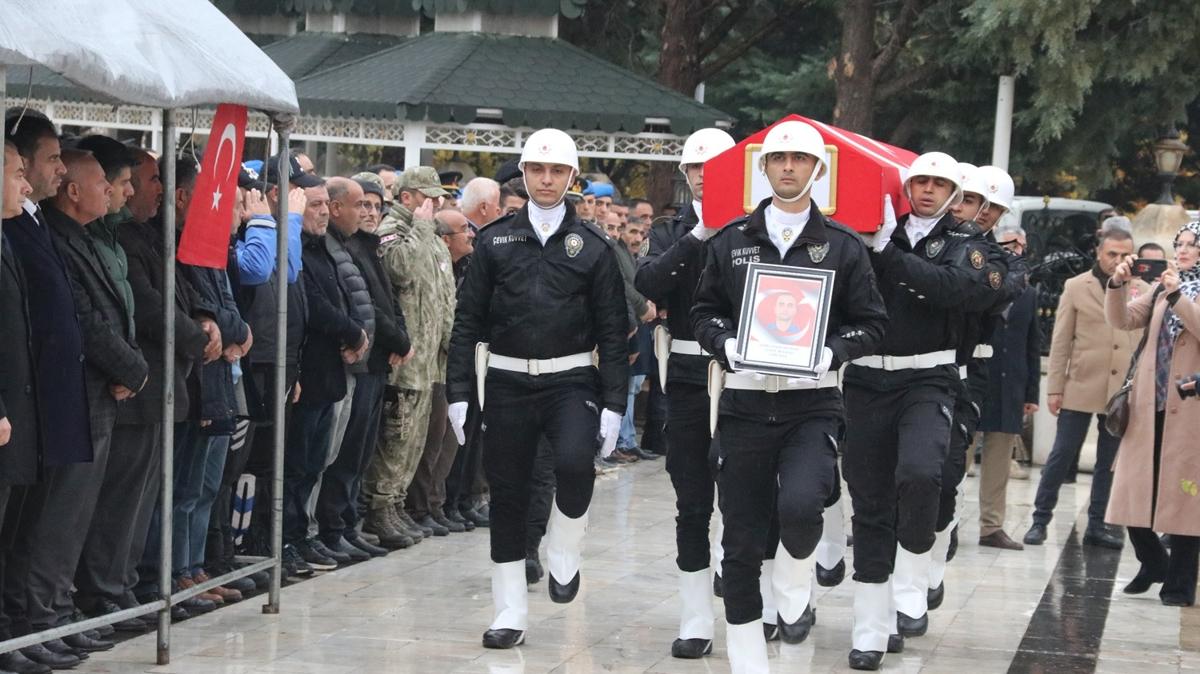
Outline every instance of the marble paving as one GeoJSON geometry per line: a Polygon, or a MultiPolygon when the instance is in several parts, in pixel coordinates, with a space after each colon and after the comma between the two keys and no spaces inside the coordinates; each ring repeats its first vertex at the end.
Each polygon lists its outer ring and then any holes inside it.
{"type": "MultiPolygon", "coordinates": [[[[244,673],[387,673],[580,674],[593,672],[675,674],[729,672],[719,600],[717,638],[713,656],[697,661],[674,660],[668,653],[677,628],[673,493],[662,461],[639,463],[598,478],[586,546],[582,589],[575,603],[563,606],[550,602],[544,581],[531,589],[528,644],[511,651],[486,651],[478,642],[491,617],[487,529],[430,539],[413,548],[325,574],[283,589],[281,615],[261,615],[264,595],[173,626],[170,665],[155,666],[155,634],[125,641],[112,651],[94,655],[74,672],[239,674],[244,673]]],[[[1014,671],[1066,673],[1076,671],[1148,674],[1200,672],[1200,610],[1161,607],[1155,594],[1129,598],[1119,591],[1138,569],[1130,547],[1122,552],[1107,620],[1082,621],[1080,629],[1104,629],[1098,657],[1081,669],[1063,668],[1047,655],[1044,667],[1012,664],[1054,572],[1077,517],[1086,504],[1090,481],[1082,474],[1078,485],[1064,487],[1047,545],[1017,552],[978,547],[977,479],[968,478],[958,555],[948,568],[945,605],[932,613],[928,636],[908,640],[906,652],[886,658],[884,671],[987,674],[1014,671]]],[[[772,667],[775,672],[842,672],[847,670],[853,584],[847,579],[839,588],[819,589],[818,623],[808,641],[798,646],[771,644],[772,667]]],[[[1010,482],[1007,530],[1018,541],[1028,525],[1037,474],[1031,480],[1010,482]]],[[[1070,639],[1056,647],[1071,652],[1070,639]]]]}

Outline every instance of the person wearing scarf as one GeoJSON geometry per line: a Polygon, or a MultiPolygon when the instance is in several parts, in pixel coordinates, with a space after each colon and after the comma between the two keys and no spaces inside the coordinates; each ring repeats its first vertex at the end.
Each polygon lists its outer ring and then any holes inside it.
{"type": "Polygon", "coordinates": [[[1200,452],[1195,449],[1194,401],[1183,400],[1178,385],[1191,379],[1200,369],[1200,280],[1200,222],[1191,222],[1180,229],[1174,240],[1175,262],[1158,280],[1162,292],[1143,294],[1130,301],[1128,290],[1134,256],[1129,256],[1115,269],[1106,289],[1106,315],[1110,324],[1121,329],[1147,328],[1146,346],[1136,363],[1129,400],[1129,422],[1118,451],[1106,522],[1126,526],[1141,569],[1123,591],[1129,594],[1141,594],[1161,582],[1160,600],[1169,607],[1194,605],[1200,556],[1200,452]],[[1170,553],[1154,532],[1169,534],[1170,553]]]}

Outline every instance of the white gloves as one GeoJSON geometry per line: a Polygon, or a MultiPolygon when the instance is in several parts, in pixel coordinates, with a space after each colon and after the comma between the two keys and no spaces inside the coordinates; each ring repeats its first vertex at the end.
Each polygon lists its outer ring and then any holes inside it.
{"type": "Polygon", "coordinates": [[[832,364],[833,357],[833,353],[829,347],[823,347],[821,358],[815,369],[818,377],[822,376],[828,372],[832,364]]]}
{"type": "Polygon", "coordinates": [[[622,416],[614,411],[607,409],[603,409],[600,416],[599,425],[599,434],[603,442],[600,449],[601,458],[607,458],[613,453],[618,438],[622,416]]]}
{"type": "Polygon", "coordinates": [[[881,229],[876,233],[872,247],[875,252],[880,253],[885,249],[893,235],[897,226],[897,222],[894,209],[889,195],[885,193],[883,207],[883,223],[881,229]]]}
{"type": "Polygon", "coordinates": [[[702,242],[705,241],[714,235],[718,230],[706,227],[702,220],[693,227],[690,233],[693,237],[702,242]]]}
{"type": "Polygon", "coordinates": [[[468,402],[456,402],[449,404],[447,414],[448,418],[457,441],[460,446],[465,445],[465,424],[468,408],[468,402]]]}
{"type": "Polygon", "coordinates": [[[730,338],[725,341],[723,348],[731,371],[739,371],[737,365],[740,361],[737,351],[736,342],[738,341],[734,338],[730,338]]]}

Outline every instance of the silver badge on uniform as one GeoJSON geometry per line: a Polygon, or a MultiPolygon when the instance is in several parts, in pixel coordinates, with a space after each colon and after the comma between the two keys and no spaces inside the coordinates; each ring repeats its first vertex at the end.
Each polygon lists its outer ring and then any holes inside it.
{"type": "Polygon", "coordinates": [[[831,245],[827,242],[819,245],[808,244],[807,248],[810,258],[814,264],[819,264],[824,260],[828,253],[831,245]]]}
{"type": "Polygon", "coordinates": [[[926,254],[928,258],[936,258],[944,248],[946,242],[942,239],[938,238],[939,239],[928,240],[926,246],[926,254]]]}
{"type": "Polygon", "coordinates": [[[564,242],[565,250],[569,258],[573,258],[577,256],[582,249],[584,244],[582,237],[576,233],[572,233],[567,235],[564,242]]]}

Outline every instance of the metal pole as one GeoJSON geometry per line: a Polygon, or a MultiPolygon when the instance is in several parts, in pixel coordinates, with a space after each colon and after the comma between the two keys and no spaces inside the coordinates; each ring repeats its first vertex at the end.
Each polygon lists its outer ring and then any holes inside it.
{"type": "Polygon", "coordinates": [[[274,463],[272,492],[271,553],[275,562],[271,570],[271,579],[267,604],[262,608],[264,614],[278,614],[280,609],[280,594],[282,579],[282,527],[285,415],[287,339],[288,281],[288,234],[290,230],[288,219],[288,202],[290,154],[287,150],[289,146],[290,124],[275,124],[281,150],[279,154],[276,225],[277,239],[276,284],[277,319],[274,379],[273,440],[274,463]]]}
{"type": "Polygon", "coordinates": [[[157,635],[158,639],[157,664],[165,665],[170,663],[170,628],[172,595],[173,467],[174,437],[173,426],[175,403],[174,397],[175,343],[174,315],[176,255],[175,223],[176,191],[175,159],[177,140],[174,109],[167,109],[164,114],[163,133],[163,197],[161,205],[164,267],[163,288],[163,386],[162,431],[162,479],[160,502],[161,541],[159,567],[159,593],[165,604],[158,614],[157,635]]]}
{"type": "MultiPolygon", "coordinates": [[[[7,111],[6,85],[7,66],[0,64],[0,111],[7,111]]],[[[0,177],[4,176],[4,167],[5,153],[0,152],[0,177]]],[[[5,190],[0,189],[0,212],[3,212],[3,191],[5,190]]],[[[0,219],[0,240],[2,240],[3,232],[2,219],[0,219]]],[[[3,246],[0,244],[0,257],[3,257],[3,246]]]]}
{"type": "Polygon", "coordinates": [[[998,86],[993,147],[991,164],[1007,172],[1009,168],[1013,107],[1015,91],[1015,78],[1011,76],[1000,76],[998,86]]]}

